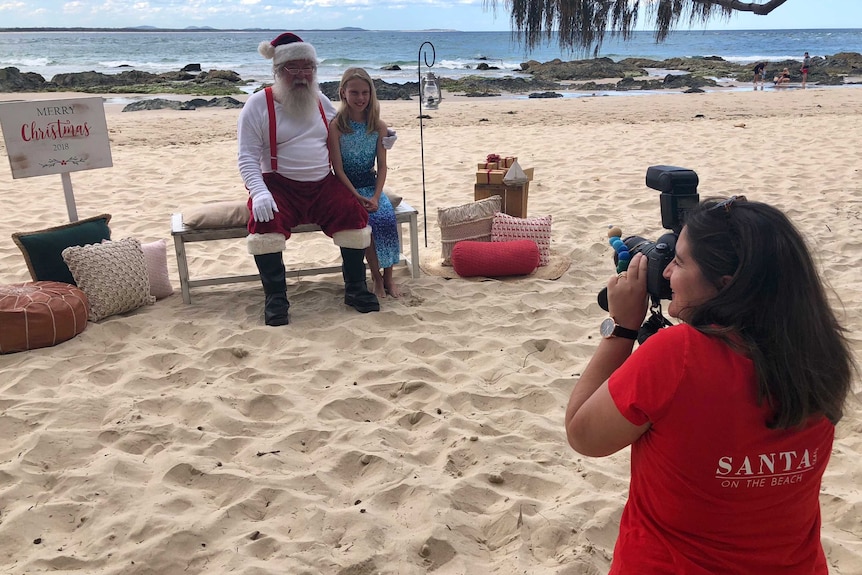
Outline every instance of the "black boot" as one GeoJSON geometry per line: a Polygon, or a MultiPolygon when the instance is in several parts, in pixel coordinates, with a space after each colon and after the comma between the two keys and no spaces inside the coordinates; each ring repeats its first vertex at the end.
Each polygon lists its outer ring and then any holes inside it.
{"type": "Polygon", "coordinates": [[[345,304],[352,306],[359,312],[364,313],[379,311],[380,307],[377,296],[367,290],[366,277],[366,268],[364,258],[364,249],[351,249],[342,247],[341,250],[343,263],[342,268],[345,285],[345,304]]]}
{"type": "Polygon", "coordinates": [[[271,326],[287,325],[289,321],[288,314],[289,304],[286,294],[286,288],[285,269],[281,253],[269,253],[271,254],[255,255],[255,262],[259,271],[265,295],[265,306],[264,310],[265,324],[271,326]]]}

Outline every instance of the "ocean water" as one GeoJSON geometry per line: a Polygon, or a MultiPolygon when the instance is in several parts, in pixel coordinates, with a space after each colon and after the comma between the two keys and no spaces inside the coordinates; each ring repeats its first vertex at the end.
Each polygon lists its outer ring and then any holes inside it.
{"type": "MultiPolygon", "coordinates": [[[[257,52],[258,43],[273,39],[280,31],[232,31],[0,32],[0,68],[15,67],[24,72],[36,72],[49,81],[55,74],[88,71],[116,73],[129,68],[156,73],[178,70],[189,63],[199,63],[203,70],[218,69],[234,70],[244,79],[260,82],[271,79],[271,63],[257,52]]],[[[419,71],[433,70],[438,76],[456,78],[463,75],[478,74],[489,77],[516,75],[521,63],[528,61],[571,60],[592,57],[592,53],[562,51],[554,40],[528,52],[511,32],[403,31],[297,31],[301,37],[315,46],[320,60],[319,81],[338,80],[346,67],[362,66],[374,76],[392,82],[418,81],[419,71]],[[483,61],[499,69],[479,72],[474,69],[483,61]],[[387,71],[380,68],[396,65],[402,70],[387,71]]],[[[627,43],[610,37],[597,55],[617,60],[629,57],[642,57],[661,60],[673,57],[719,56],[737,64],[764,60],[801,59],[806,50],[813,56],[825,56],[843,52],[862,52],[862,29],[830,29],[820,30],[676,31],[664,43],[655,43],[652,32],[637,32],[627,43]]]]}

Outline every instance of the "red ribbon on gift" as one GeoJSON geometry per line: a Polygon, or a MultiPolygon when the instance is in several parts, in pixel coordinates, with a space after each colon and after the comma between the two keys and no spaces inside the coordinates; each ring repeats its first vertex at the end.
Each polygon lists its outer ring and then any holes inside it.
{"type": "Polygon", "coordinates": [[[486,158],[486,162],[492,163],[495,162],[499,162],[501,158],[498,154],[488,154],[486,158]]]}

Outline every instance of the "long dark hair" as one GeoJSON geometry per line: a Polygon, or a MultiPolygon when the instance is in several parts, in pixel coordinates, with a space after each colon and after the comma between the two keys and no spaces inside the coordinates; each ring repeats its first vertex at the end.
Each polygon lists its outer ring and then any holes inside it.
{"type": "Polygon", "coordinates": [[[766,204],[738,198],[724,201],[706,200],[686,216],[685,226],[691,254],[707,280],[720,289],[715,297],[691,309],[688,323],[700,331],[725,338],[728,343],[738,347],[753,360],[757,375],[759,400],[769,402],[773,415],[767,426],[784,429],[802,425],[813,415],[822,414],[835,424],[841,419],[855,368],[848,340],[827,299],[826,292],[804,238],[781,211],[766,204]]]}

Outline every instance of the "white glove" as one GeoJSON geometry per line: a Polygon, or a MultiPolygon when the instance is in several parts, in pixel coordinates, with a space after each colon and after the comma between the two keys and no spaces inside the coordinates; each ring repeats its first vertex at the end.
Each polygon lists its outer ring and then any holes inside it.
{"type": "Polygon", "coordinates": [[[387,133],[388,135],[382,139],[382,142],[384,149],[389,150],[393,147],[394,144],[397,139],[396,131],[392,128],[388,128],[387,133]]]}
{"type": "Polygon", "coordinates": [[[256,222],[268,222],[274,218],[273,212],[278,212],[276,204],[271,193],[267,188],[254,190],[249,192],[252,199],[252,214],[256,222]]]}

